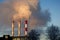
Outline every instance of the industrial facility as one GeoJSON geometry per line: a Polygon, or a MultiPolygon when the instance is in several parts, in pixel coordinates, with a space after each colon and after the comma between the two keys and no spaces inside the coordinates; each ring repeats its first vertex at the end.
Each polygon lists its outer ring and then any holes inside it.
{"type": "MultiPolygon", "coordinates": [[[[28,25],[27,19],[26,21],[25,19],[24,26],[24,30],[25,28],[24,32],[24,36],[28,36],[27,35],[28,31],[27,33],[28,29],[27,31],[28,25]]],[[[21,36],[21,20],[17,22],[18,24],[18,36],[21,36]]],[[[14,36],[14,23],[16,22],[12,21],[12,36],[14,36]]]]}
{"type": "Polygon", "coordinates": [[[3,37],[0,37],[0,40],[28,40],[28,37],[26,36],[21,36],[17,37],[19,36],[13,36],[15,37],[8,35],[3,35],[3,37]]]}
{"type": "Polygon", "coordinates": [[[28,21],[26,19],[24,22],[24,36],[21,36],[21,20],[17,22],[18,26],[18,35],[16,36],[14,36],[14,28],[15,24],[14,26],[15,21],[13,19],[12,22],[12,33],[11,31],[12,35],[13,36],[7,35],[3,35],[3,37],[0,37],[0,40],[28,40],[28,21]]]}

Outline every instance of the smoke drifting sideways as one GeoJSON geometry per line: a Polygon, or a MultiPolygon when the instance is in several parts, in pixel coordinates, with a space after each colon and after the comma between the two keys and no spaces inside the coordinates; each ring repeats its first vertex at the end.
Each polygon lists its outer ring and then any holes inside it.
{"type": "Polygon", "coordinates": [[[14,21],[15,20],[24,19],[22,18],[29,19],[32,13],[30,9],[32,8],[30,6],[33,6],[35,9],[38,2],[37,0],[34,1],[30,0],[16,0],[16,2],[14,2],[13,6],[14,10],[18,13],[14,15],[13,16],[14,21]],[[32,5],[31,4],[32,2],[32,5]]]}
{"type": "Polygon", "coordinates": [[[40,0],[7,0],[4,2],[0,3],[0,28],[3,27],[5,26],[3,25],[7,26],[11,26],[11,22],[13,18],[14,21],[17,21],[24,18],[28,20],[29,21],[29,25],[30,27],[35,26],[42,26],[43,24],[43,26],[47,24],[50,20],[51,18],[50,19],[50,14],[47,9],[44,13],[41,9],[40,4],[40,0]]]}
{"type": "Polygon", "coordinates": [[[29,23],[30,27],[35,26],[44,26],[49,22],[51,18],[50,19],[50,14],[48,10],[46,10],[43,12],[40,7],[40,2],[39,1],[41,0],[34,0],[36,1],[30,0],[16,0],[16,2],[14,2],[13,7],[16,12],[17,12],[14,16],[14,20],[18,20],[24,18],[29,20],[29,23]]]}

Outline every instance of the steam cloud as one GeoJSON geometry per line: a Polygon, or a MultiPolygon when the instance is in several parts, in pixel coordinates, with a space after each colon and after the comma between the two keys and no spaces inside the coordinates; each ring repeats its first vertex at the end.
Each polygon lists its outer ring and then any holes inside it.
{"type": "Polygon", "coordinates": [[[12,19],[16,21],[23,18],[28,19],[29,19],[29,23],[30,27],[35,26],[39,26],[46,25],[50,20],[50,14],[47,9],[45,12],[41,11],[40,4],[39,0],[6,0],[5,2],[1,3],[0,4],[0,28],[3,28],[5,26],[11,26],[11,21],[12,19]]]}

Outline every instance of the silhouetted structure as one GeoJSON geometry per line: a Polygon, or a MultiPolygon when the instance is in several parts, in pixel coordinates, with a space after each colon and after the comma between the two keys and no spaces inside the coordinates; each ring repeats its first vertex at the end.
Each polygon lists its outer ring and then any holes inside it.
{"type": "Polygon", "coordinates": [[[48,38],[51,40],[57,40],[58,34],[59,36],[59,28],[55,26],[51,25],[53,26],[47,28],[48,38]]]}
{"type": "Polygon", "coordinates": [[[29,37],[29,40],[38,40],[40,35],[36,30],[31,30],[29,34],[28,33],[29,37]]]}
{"type": "Polygon", "coordinates": [[[14,36],[5,35],[2,37],[0,37],[0,40],[28,40],[28,37],[26,36],[19,36],[21,37],[16,36],[12,37],[14,36]]]}

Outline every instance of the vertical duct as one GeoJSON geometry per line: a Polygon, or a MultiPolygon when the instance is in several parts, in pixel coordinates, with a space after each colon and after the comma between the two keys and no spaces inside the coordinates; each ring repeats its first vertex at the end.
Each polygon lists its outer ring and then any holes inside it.
{"type": "Polygon", "coordinates": [[[25,22],[25,31],[24,29],[25,33],[25,36],[27,36],[27,35],[28,31],[27,33],[28,29],[27,31],[28,23],[26,19],[25,22]]]}
{"type": "Polygon", "coordinates": [[[21,30],[21,21],[19,21],[18,24],[18,36],[20,36],[21,30]]]}
{"type": "Polygon", "coordinates": [[[12,36],[14,36],[14,21],[12,21],[12,36]]]}

